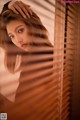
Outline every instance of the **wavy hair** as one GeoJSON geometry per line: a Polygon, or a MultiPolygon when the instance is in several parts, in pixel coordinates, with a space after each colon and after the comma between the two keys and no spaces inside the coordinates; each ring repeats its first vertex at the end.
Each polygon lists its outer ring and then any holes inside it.
{"type": "Polygon", "coordinates": [[[32,38],[32,42],[31,45],[34,46],[43,46],[41,45],[45,46],[44,45],[48,46],[52,46],[48,39],[48,32],[47,30],[42,23],[40,19],[37,15],[36,13],[32,12],[32,16],[31,14],[30,18],[26,18],[26,19],[21,16],[20,14],[16,14],[12,12],[12,11],[8,9],[9,10],[5,10],[7,11],[3,12],[2,16],[0,16],[0,31],[1,35],[0,40],[0,47],[4,48],[6,50],[5,57],[5,64],[10,72],[13,73],[15,72],[15,67],[16,59],[17,55],[25,56],[26,52],[25,54],[25,51],[22,50],[14,45],[9,37],[7,33],[6,26],[9,23],[14,20],[20,20],[24,22],[28,28],[29,30],[29,34],[30,34],[32,38]]]}

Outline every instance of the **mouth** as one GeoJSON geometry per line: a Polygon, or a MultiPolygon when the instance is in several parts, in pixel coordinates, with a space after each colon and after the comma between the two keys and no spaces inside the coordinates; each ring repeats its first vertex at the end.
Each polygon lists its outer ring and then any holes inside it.
{"type": "Polygon", "coordinates": [[[21,47],[25,47],[29,44],[21,44],[21,47]]]}

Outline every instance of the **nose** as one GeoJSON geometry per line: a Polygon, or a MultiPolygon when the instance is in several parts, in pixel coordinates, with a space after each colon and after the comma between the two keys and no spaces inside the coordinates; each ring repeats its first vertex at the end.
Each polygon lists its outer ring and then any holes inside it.
{"type": "Polygon", "coordinates": [[[23,40],[21,38],[18,42],[20,45],[23,44],[23,40]]]}
{"type": "Polygon", "coordinates": [[[21,37],[17,36],[16,35],[16,39],[17,43],[21,45],[22,43],[23,45],[23,39],[21,37]]]}

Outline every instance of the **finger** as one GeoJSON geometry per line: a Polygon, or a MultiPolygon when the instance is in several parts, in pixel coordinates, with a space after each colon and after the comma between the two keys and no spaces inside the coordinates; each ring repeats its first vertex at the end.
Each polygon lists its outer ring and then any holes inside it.
{"type": "Polygon", "coordinates": [[[14,5],[13,5],[15,9],[16,9],[19,14],[25,18],[26,18],[26,16],[19,6],[16,4],[14,5]]]}
{"type": "Polygon", "coordinates": [[[18,14],[17,10],[13,7],[13,2],[11,2],[8,4],[8,8],[14,12],[14,13],[18,14]]]}
{"type": "Polygon", "coordinates": [[[20,2],[22,4],[27,6],[28,7],[32,7],[30,5],[26,4],[21,1],[17,1],[20,2]]]}
{"type": "Polygon", "coordinates": [[[22,10],[26,16],[30,18],[30,14],[28,13],[29,9],[26,9],[24,5],[25,4],[23,4],[19,2],[18,6],[19,4],[19,6],[22,10]]]}
{"type": "Polygon", "coordinates": [[[16,9],[12,6],[8,8],[14,12],[14,13],[19,14],[16,9]]]}
{"type": "Polygon", "coordinates": [[[24,7],[23,10],[25,14],[29,19],[30,17],[30,16],[28,12],[24,7]]]}
{"type": "Polygon", "coordinates": [[[25,5],[25,7],[29,13],[31,15],[32,15],[32,11],[29,7],[28,9],[25,5]]]}
{"type": "MultiPolygon", "coordinates": [[[[28,6],[26,7],[31,7],[31,6],[26,4],[28,6]]],[[[21,0],[21,2],[22,2],[22,1],[21,0]]]]}
{"type": "Polygon", "coordinates": [[[26,16],[30,18],[29,9],[28,5],[26,10],[25,5],[26,4],[24,4],[20,1],[18,5],[19,5],[20,9],[21,7],[26,16]]]}
{"type": "Polygon", "coordinates": [[[28,12],[31,16],[32,14],[32,10],[29,8],[32,6],[22,3],[24,2],[20,1],[20,5],[24,6],[22,7],[25,8],[25,12],[24,10],[25,13],[27,9],[27,14],[28,12]]]}

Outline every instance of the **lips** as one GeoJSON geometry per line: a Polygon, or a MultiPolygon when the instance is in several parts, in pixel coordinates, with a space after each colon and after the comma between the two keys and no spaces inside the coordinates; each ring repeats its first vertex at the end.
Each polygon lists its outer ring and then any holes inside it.
{"type": "Polygon", "coordinates": [[[29,44],[21,44],[21,47],[27,46],[29,44]]]}

